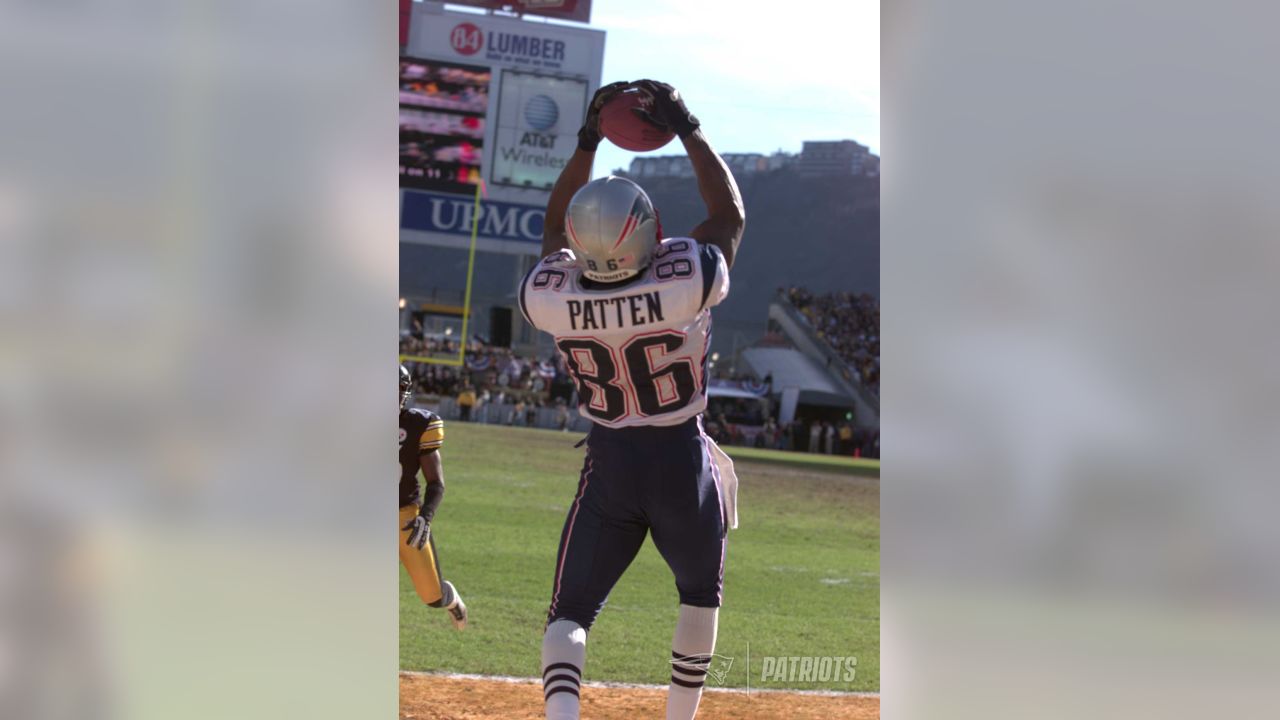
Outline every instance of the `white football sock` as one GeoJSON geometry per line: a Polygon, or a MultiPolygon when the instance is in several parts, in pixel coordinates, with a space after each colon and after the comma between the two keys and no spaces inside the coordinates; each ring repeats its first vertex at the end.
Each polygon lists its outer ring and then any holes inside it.
{"type": "Polygon", "coordinates": [[[441,603],[444,609],[449,610],[453,608],[458,604],[460,597],[451,582],[447,581],[443,583],[441,603]]]}
{"type": "Polygon", "coordinates": [[[673,639],[672,675],[667,704],[667,720],[691,720],[695,717],[716,640],[718,613],[718,608],[701,608],[682,604],[673,639]]]}
{"type": "Polygon", "coordinates": [[[575,622],[568,620],[557,620],[546,627],[542,648],[542,663],[546,718],[550,720],[579,720],[579,695],[582,671],[585,660],[586,630],[575,622]]]}

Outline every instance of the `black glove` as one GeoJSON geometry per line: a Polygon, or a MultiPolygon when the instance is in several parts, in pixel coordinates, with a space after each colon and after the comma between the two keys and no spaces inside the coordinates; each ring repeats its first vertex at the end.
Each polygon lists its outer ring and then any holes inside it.
{"type": "Polygon", "coordinates": [[[409,530],[410,534],[406,541],[406,545],[421,550],[426,544],[430,535],[430,521],[422,515],[417,515],[408,523],[401,530],[409,530]]]}
{"type": "Polygon", "coordinates": [[[617,93],[627,87],[629,83],[620,81],[599,88],[593,97],[588,107],[584,124],[578,132],[578,148],[587,152],[595,152],[602,139],[602,135],[599,127],[599,113],[604,104],[617,93]]]}
{"type": "Polygon", "coordinates": [[[647,79],[635,81],[632,85],[651,97],[653,101],[649,111],[638,108],[632,110],[641,118],[653,124],[670,129],[682,139],[687,137],[700,127],[700,122],[687,108],[679,92],[669,84],[647,79]]]}

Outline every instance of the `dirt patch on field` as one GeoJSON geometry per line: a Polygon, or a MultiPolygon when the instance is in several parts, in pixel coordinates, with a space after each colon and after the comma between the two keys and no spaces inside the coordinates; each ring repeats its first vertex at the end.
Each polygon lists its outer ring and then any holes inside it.
{"type": "MultiPolygon", "coordinates": [[[[540,684],[414,675],[400,675],[400,719],[406,720],[542,720],[543,698],[540,684]]],[[[879,697],[844,695],[836,696],[769,693],[705,692],[698,713],[699,720],[730,720],[753,719],[828,720],[836,718],[856,720],[879,719],[879,697]]],[[[582,697],[582,717],[587,720],[637,720],[641,718],[659,718],[665,715],[665,689],[586,687],[582,697]]]]}

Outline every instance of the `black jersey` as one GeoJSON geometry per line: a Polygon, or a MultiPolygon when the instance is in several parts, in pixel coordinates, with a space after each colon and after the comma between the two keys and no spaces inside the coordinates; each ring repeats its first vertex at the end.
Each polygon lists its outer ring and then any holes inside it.
{"type": "Polygon", "coordinates": [[[400,507],[421,503],[421,493],[418,477],[421,455],[436,451],[442,446],[443,436],[443,421],[434,413],[425,409],[400,409],[399,416],[400,427],[399,434],[399,458],[401,469],[399,497],[400,507]]]}

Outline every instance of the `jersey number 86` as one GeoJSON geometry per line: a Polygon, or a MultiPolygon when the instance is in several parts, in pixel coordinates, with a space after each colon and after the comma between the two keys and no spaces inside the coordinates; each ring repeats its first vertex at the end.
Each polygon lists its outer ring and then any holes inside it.
{"type": "Polygon", "coordinates": [[[683,346],[686,337],[681,333],[669,331],[658,334],[641,336],[626,343],[621,350],[623,368],[619,368],[612,349],[598,340],[587,338],[566,338],[558,341],[557,346],[564,355],[571,374],[575,377],[581,401],[590,415],[606,422],[614,422],[629,414],[627,395],[633,395],[638,412],[644,416],[658,415],[684,406],[694,399],[698,389],[694,366],[690,359],[684,357],[656,367],[662,358],[683,346]]]}

